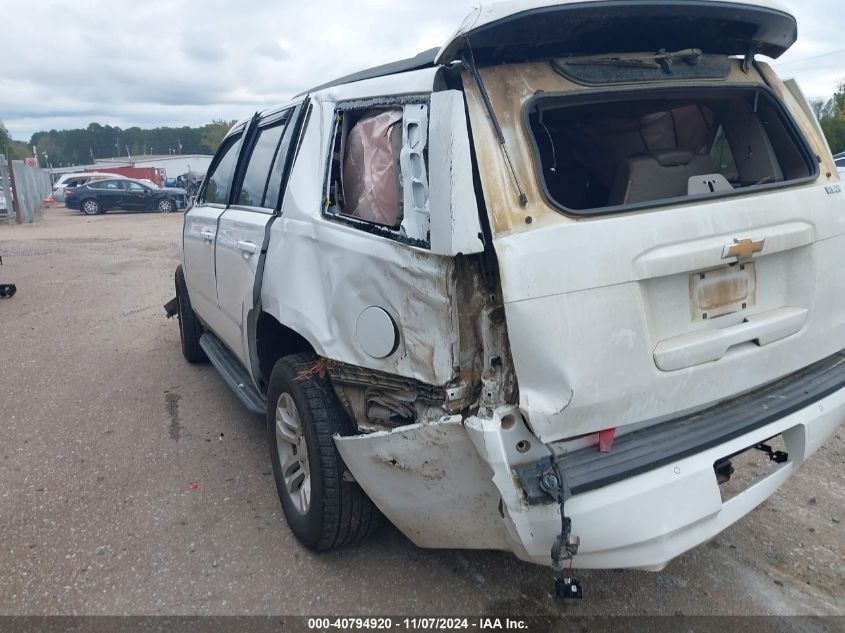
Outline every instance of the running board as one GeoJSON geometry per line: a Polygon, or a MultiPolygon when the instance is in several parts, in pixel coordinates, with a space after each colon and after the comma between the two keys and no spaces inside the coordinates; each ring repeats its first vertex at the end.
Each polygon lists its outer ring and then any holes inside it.
{"type": "Polygon", "coordinates": [[[257,415],[264,416],[266,412],[265,400],[255,388],[249,375],[238,360],[218,338],[209,332],[205,332],[201,335],[199,343],[205,353],[226,384],[232,389],[249,411],[257,415]]]}

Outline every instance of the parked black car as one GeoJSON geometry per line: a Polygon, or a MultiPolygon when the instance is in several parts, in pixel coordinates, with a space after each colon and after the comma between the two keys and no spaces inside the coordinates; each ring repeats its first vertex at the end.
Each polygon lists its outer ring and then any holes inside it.
{"type": "Polygon", "coordinates": [[[77,209],[88,215],[100,214],[112,209],[143,210],[155,210],[165,213],[187,208],[187,192],[182,188],[156,188],[135,180],[127,179],[93,181],[77,187],[68,187],[65,193],[65,203],[68,208],[77,209]]]}

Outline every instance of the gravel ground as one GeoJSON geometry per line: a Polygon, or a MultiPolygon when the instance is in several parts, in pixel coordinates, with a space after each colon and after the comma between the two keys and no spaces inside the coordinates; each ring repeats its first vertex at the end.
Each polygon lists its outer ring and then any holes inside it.
{"type": "Polygon", "coordinates": [[[91,218],[57,206],[33,226],[0,226],[0,280],[18,283],[18,295],[0,302],[0,544],[0,614],[507,614],[516,615],[599,614],[845,614],[845,429],[840,429],[826,446],[767,503],[707,544],[675,560],[662,572],[581,572],[587,596],[581,603],[559,602],[551,598],[551,572],[499,552],[419,550],[389,524],[365,544],[318,556],[299,547],[282,520],[261,423],[244,409],[210,366],[191,366],[182,359],[176,322],[165,319],[161,304],[171,298],[182,215],[112,213],[91,218]]]}

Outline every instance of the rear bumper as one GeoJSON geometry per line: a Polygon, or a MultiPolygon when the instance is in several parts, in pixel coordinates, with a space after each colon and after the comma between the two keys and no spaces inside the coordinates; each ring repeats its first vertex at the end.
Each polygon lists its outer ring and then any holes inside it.
{"type": "MultiPolygon", "coordinates": [[[[580,549],[572,564],[578,568],[618,568],[661,569],[673,558],[718,534],[769,497],[825,442],[845,418],[845,354],[836,354],[783,380],[703,412],[618,437],[610,454],[598,454],[593,447],[565,454],[559,447],[554,453],[573,494],[565,503],[566,515],[572,519],[572,534],[580,538],[580,549]],[[789,458],[762,479],[723,503],[713,466],[718,461],[777,435],[782,435],[789,458]]],[[[515,407],[501,407],[485,417],[449,418],[436,423],[417,424],[382,433],[336,438],[336,443],[351,473],[389,519],[420,547],[505,549],[528,561],[549,566],[551,547],[561,528],[559,506],[537,488],[529,475],[550,465],[549,450],[530,431],[515,407]]]]}
{"type": "Polygon", "coordinates": [[[599,453],[591,446],[572,451],[568,451],[564,442],[550,444],[554,456],[515,468],[520,484],[527,494],[529,504],[547,503],[549,498],[539,486],[540,475],[551,468],[553,458],[563,473],[570,493],[577,494],[605,486],[703,452],[712,447],[720,446],[798,411],[845,387],[845,353],[840,352],[750,393],[724,401],[710,408],[637,430],[624,435],[614,443],[612,453],[599,453]]]}
{"type": "MultiPolygon", "coordinates": [[[[814,453],[845,419],[845,388],[815,404],[747,434],[689,457],[601,488],[573,496],[566,503],[566,512],[573,520],[573,534],[581,537],[581,547],[573,565],[582,568],[638,568],[656,570],[663,568],[671,559],[710,539],[759,505],[793,474],[798,466],[814,453]],[[722,501],[713,467],[715,461],[782,433],[790,459],[776,468],[767,476],[728,501],[722,501]]],[[[523,516],[532,529],[532,537],[520,540],[525,550],[525,559],[544,564],[549,562],[549,548],[559,530],[559,517],[556,506],[545,505],[525,508],[523,516]]]]}
{"type": "MultiPolygon", "coordinates": [[[[565,503],[565,512],[572,520],[572,532],[582,543],[573,565],[582,568],[621,568],[660,569],[675,557],[718,534],[773,494],[824,442],[845,419],[845,356],[840,353],[757,391],[692,416],[688,416],[618,438],[610,454],[601,454],[592,447],[565,454],[555,450],[557,461],[573,495],[565,503]],[[723,503],[713,463],[781,434],[790,458],[739,494],[723,503]]],[[[541,492],[532,474],[551,464],[550,457],[512,468],[522,494],[522,505],[507,509],[513,526],[514,550],[521,558],[546,565],[550,560],[550,547],[560,530],[559,506],[541,492]]]]}

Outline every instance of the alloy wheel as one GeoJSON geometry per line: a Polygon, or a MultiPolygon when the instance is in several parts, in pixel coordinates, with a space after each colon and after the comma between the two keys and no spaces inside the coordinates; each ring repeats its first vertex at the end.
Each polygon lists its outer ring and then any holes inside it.
{"type": "Polygon", "coordinates": [[[305,515],[310,507],[311,495],[311,479],[306,439],[296,404],[290,394],[283,392],[277,401],[275,421],[277,446],[282,475],[287,493],[294,505],[301,514],[305,515]]]}

